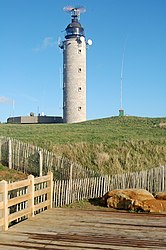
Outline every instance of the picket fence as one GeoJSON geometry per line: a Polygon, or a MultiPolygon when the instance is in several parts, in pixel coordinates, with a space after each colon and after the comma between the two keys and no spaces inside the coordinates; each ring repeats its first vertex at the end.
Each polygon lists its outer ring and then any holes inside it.
{"type": "Polygon", "coordinates": [[[53,176],[51,172],[48,175],[40,177],[35,178],[31,174],[28,179],[12,183],[8,183],[4,180],[0,182],[0,231],[6,231],[10,225],[11,225],[26,219],[32,216],[32,217],[41,212],[47,209],[52,207],[53,182],[53,176]]]}
{"type": "Polygon", "coordinates": [[[166,166],[163,166],[145,171],[132,173],[128,173],[121,175],[96,177],[79,179],[71,180],[73,179],[66,180],[62,180],[54,181],[53,196],[53,203],[55,207],[59,207],[70,204],[76,201],[79,201],[85,199],[91,198],[95,198],[103,196],[107,191],[115,189],[136,188],[142,188],[147,190],[152,193],[166,191],[166,166]]]}
{"type": "Polygon", "coordinates": [[[122,175],[108,176],[109,175],[95,177],[95,173],[75,163],[70,162],[69,160],[63,157],[60,157],[53,153],[38,147],[17,140],[4,137],[0,137],[0,162],[10,167],[8,168],[14,168],[23,172],[39,176],[46,175],[48,171],[52,171],[54,180],[53,195],[53,204],[55,207],[59,207],[70,204],[70,203],[84,199],[100,197],[108,191],[113,189],[136,188],[143,188],[152,193],[163,191],[166,191],[166,166],[164,166],[144,171],[132,173],[127,173],[122,175]]]}
{"type": "Polygon", "coordinates": [[[15,139],[4,137],[0,137],[0,162],[10,168],[15,168],[13,169],[19,170],[25,173],[32,174],[35,176],[39,176],[46,175],[49,171],[53,171],[54,179],[58,180],[65,179],[71,179],[86,178],[94,176],[94,172],[76,163],[69,161],[67,158],[58,156],[54,153],[36,146],[25,143],[15,139]]]}

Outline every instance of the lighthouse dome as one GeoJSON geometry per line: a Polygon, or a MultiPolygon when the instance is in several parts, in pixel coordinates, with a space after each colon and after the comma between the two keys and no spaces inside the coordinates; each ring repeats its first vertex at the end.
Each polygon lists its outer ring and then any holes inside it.
{"type": "Polygon", "coordinates": [[[73,37],[84,36],[84,29],[78,21],[77,19],[72,19],[72,22],[66,27],[65,32],[66,30],[66,34],[65,38],[67,39],[73,37]]]}

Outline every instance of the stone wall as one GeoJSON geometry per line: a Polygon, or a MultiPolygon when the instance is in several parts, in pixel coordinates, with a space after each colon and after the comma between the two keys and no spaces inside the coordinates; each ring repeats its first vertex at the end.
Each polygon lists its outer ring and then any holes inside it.
{"type": "Polygon", "coordinates": [[[71,38],[64,41],[63,54],[63,110],[63,114],[64,122],[67,123],[72,123],[81,122],[86,120],[86,44],[85,37],[82,42],[76,38],[71,38]]]}

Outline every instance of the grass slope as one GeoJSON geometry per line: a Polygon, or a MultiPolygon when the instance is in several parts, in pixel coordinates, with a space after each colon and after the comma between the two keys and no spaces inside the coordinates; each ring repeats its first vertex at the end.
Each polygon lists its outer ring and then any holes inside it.
{"type": "Polygon", "coordinates": [[[0,163],[0,181],[4,180],[13,182],[25,179],[27,179],[28,175],[23,173],[19,171],[17,171],[13,169],[10,170],[8,167],[2,166],[0,163]]]}
{"type": "Polygon", "coordinates": [[[40,125],[23,125],[1,124],[0,127],[0,135],[16,138],[54,151],[58,154],[67,156],[71,160],[76,161],[87,167],[91,168],[101,173],[109,173],[113,174],[118,173],[122,173],[128,171],[136,171],[166,164],[166,131],[164,128],[160,128],[159,124],[166,123],[166,118],[151,118],[129,117],[112,117],[110,118],[100,119],[77,124],[62,124],[40,125]]]}

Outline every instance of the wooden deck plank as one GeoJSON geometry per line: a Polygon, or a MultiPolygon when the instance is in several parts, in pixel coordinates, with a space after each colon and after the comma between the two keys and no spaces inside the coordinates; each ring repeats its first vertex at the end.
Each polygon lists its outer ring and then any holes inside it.
{"type": "Polygon", "coordinates": [[[152,214],[135,214],[120,212],[96,211],[92,211],[58,208],[54,208],[46,211],[30,219],[20,223],[12,227],[6,232],[0,233],[0,249],[8,250],[23,249],[34,249],[38,250],[47,249],[62,249],[66,250],[89,249],[98,249],[102,250],[107,249],[117,249],[128,250],[134,249],[138,250],[153,249],[166,249],[166,215],[152,214]]]}

